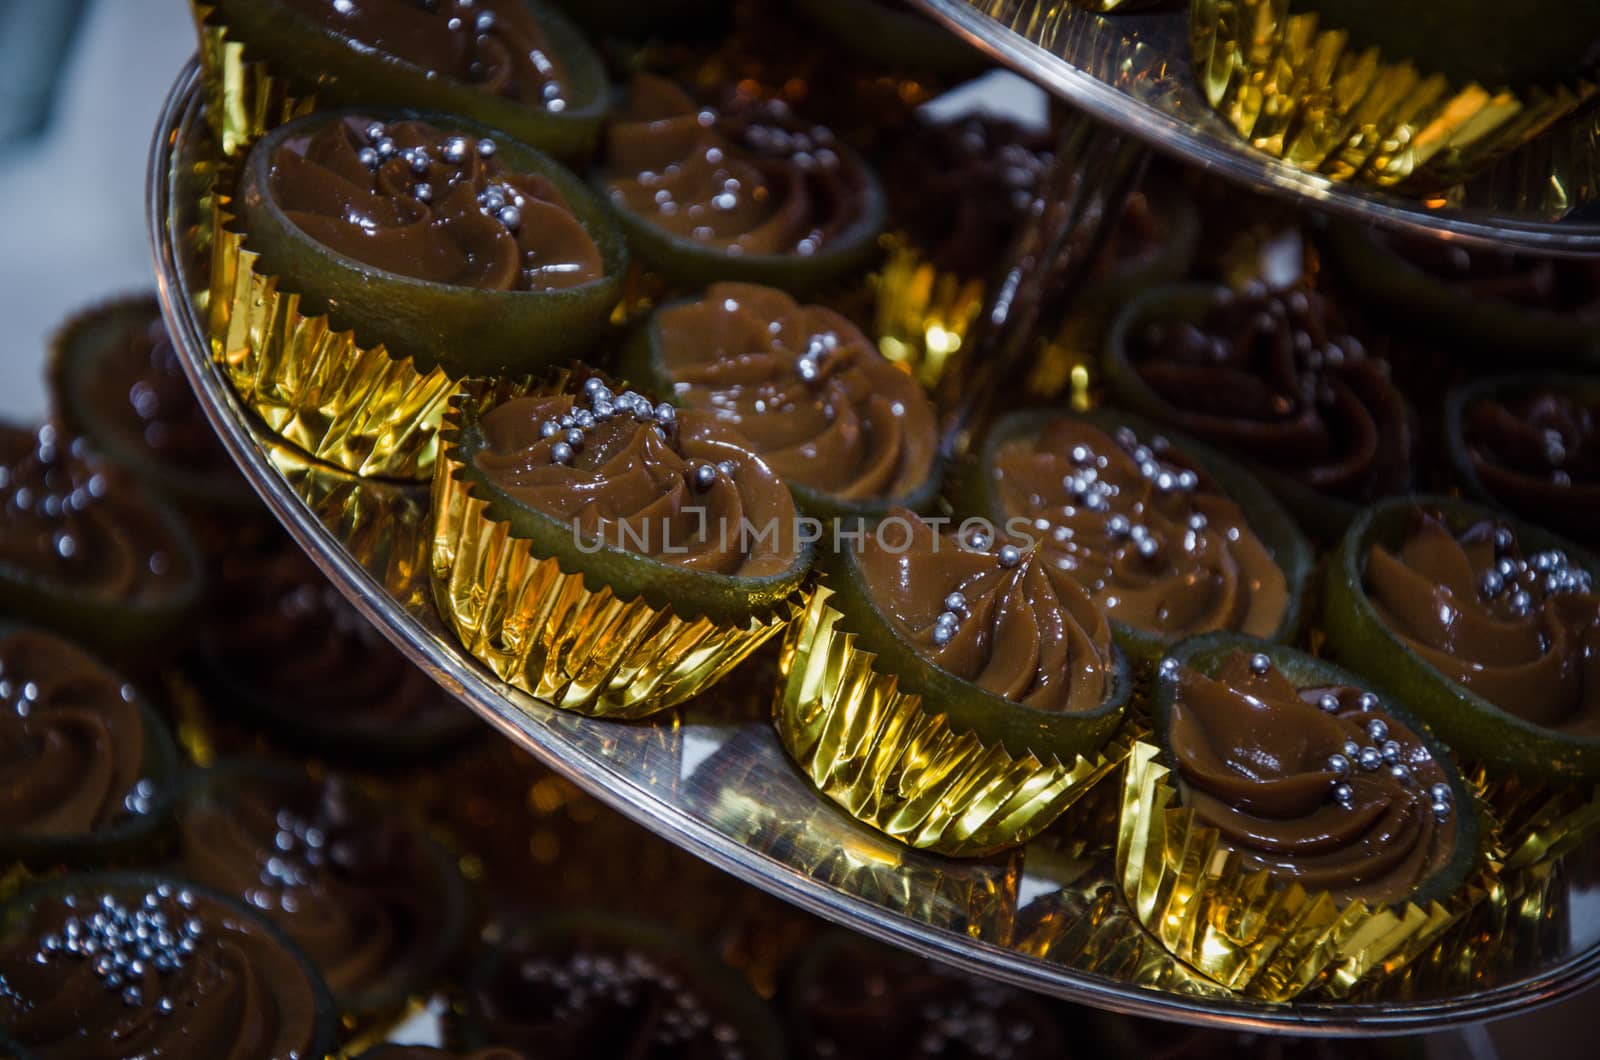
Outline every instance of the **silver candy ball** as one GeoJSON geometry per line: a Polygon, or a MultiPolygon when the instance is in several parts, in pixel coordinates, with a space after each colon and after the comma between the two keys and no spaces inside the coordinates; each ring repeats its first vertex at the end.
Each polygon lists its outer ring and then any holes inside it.
{"type": "Polygon", "coordinates": [[[1366,747],[1361,749],[1358,758],[1359,763],[1362,769],[1368,771],[1374,771],[1384,764],[1381,752],[1375,747],[1366,747]]]}
{"type": "Polygon", "coordinates": [[[1380,743],[1387,739],[1388,733],[1388,728],[1386,724],[1382,719],[1374,718],[1368,724],[1367,729],[1367,733],[1370,739],[1375,743],[1380,743]]]}
{"type": "Polygon", "coordinates": [[[567,465],[573,460],[574,454],[572,447],[564,441],[551,446],[551,459],[553,463],[567,465]]]}
{"type": "Polygon", "coordinates": [[[1351,768],[1351,761],[1343,754],[1335,753],[1329,757],[1327,764],[1329,770],[1337,774],[1346,774],[1350,772],[1351,768]]]}
{"type": "Polygon", "coordinates": [[[1249,667],[1252,673],[1259,676],[1264,675],[1270,671],[1272,664],[1270,657],[1263,653],[1256,653],[1249,659],[1249,667]]]}
{"type": "Polygon", "coordinates": [[[1318,699],[1318,707],[1325,712],[1330,713],[1336,713],[1340,707],[1339,699],[1334,693],[1323,693],[1318,699]]]}
{"type": "Polygon", "coordinates": [[[967,603],[963,594],[959,592],[952,592],[946,596],[943,602],[945,608],[949,611],[959,613],[965,612],[967,608],[967,603]]]}
{"type": "Polygon", "coordinates": [[[701,464],[696,466],[693,474],[695,487],[702,491],[709,490],[716,482],[717,472],[714,466],[707,464],[701,464]]]}
{"type": "Polygon", "coordinates": [[[1020,563],[1022,556],[1021,550],[1014,545],[1008,544],[1002,546],[998,551],[998,560],[1001,566],[1008,569],[1014,568],[1020,563]]]}
{"type": "Polygon", "coordinates": [[[1436,802],[1449,802],[1453,796],[1453,792],[1451,788],[1447,783],[1441,782],[1436,782],[1430,786],[1429,791],[1430,797],[1436,802]]]}

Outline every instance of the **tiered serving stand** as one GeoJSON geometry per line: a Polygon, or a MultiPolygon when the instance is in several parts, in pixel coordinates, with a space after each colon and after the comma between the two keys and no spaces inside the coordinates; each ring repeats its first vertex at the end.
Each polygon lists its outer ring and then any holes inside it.
{"type": "MultiPolygon", "coordinates": [[[[198,74],[193,64],[179,75],[160,118],[149,161],[148,211],[161,297],[168,325],[198,397],[228,450],[278,519],[349,599],[413,661],[505,735],[603,802],[736,877],[834,922],[973,972],[1101,1008],[1169,1020],[1280,1033],[1364,1035],[1433,1031],[1529,1010],[1600,977],[1600,850],[1578,851],[1552,880],[1537,945],[1519,947],[1466,988],[1406,982],[1357,1001],[1272,1004],[1229,996],[1186,975],[1121,912],[1106,852],[1049,834],[1020,851],[987,860],[958,861],[910,850],[852,821],[817,795],[785,758],[767,717],[769,689],[736,675],[670,720],[648,725],[594,721],[558,711],[505,685],[455,643],[435,614],[427,582],[427,489],[360,480],[313,464],[281,444],[242,406],[210,355],[204,316],[211,163],[198,74]]],[[[1253,188],[1417,234],[1555,254],[1600,254],[1600,224],[1563,217],[1496,178],[1429,202],[1335,183],[1254,153],[1213,117],[1190,78],[1182,13],[1104,17],[1044,0],[916,0],[926,13],[1074,106],[1075,168],[1047,183],[1057,198],[1015,253],[1014,278],[991,309],[996,342],[1037,319],[1039,300],[1060,301],[1073,269],[1060,267],[1138,173],[1148,147],[1170,154],[1253,188]]]]}

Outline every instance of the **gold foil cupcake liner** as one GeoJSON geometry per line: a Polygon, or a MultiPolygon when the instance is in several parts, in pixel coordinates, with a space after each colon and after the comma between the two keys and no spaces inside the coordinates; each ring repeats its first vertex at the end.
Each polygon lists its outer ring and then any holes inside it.
{"type": "Polygon", "coordinates": [[[271,129],[317,110],[315,98],[309,95],[296,95],[283,80],[271,74],[265,64],[245,58],[243,45],[230,37],[227,27],[217,22],[215,10],[210,4],[194,3],[194,13],[199,42],[198,50],[206,101],[206,116],[225,156],[232,156],[271,129]]]}
{"type": "Polygon", "coordinates": [[[1101,753],[1064,762],[1034,756],[1014,757],[999,745],[985,746],[974,734],[953,729],[944,715],[927,711],[918,695],[899,691],[897,678],[874,670],[875,655],[856,647],[855,636],[837,627],[842,614],[828,604],[829,590],[818,587],[806,609],[787,634],[779,660],[783,681],[774,704],[774,722],[785,750],[818,789],[855,818],[911,846],[957,856],[982,855],[1022,843],[1041,832],[1113,770],[1132,744],[1126,725],[1101,753]]]}
{"type": "Polygon", "coordinates": [[[326,316],[302,313],[299,295],[283,290],[277,277],[266,274],[241,234],[231,230],[225,203],[220,203],[214,228],[209,323],[213,359],[222,367],[238,395],[275,434],[317,459],[361,476],[420,481],[427,478],[436,455],[438,427],[455,382],[438,367],[420,375],[409,358],[397,361],[381,345],[365,348],[356,343],[352,333],[333,331],[326,316]]]}
{"type": "Polygon", "coordinates": [[[985,282],[939,269],[897,238],[887,237],[888,253],[881,271],[872,278],[876,293],[873,332],[884,358],[907,369],[925,387],[934,388],[965,345],[984,306],[985,282]]]}
{"type": "Polygon", "coordinates": [[[1176,792],[1155,745],[1140,740],[1129,757],[1123,784],[1123,810],[1116,855],[1116,874],[1132,914],[1174,957],[1218,984],[1245,995],[1275,1002],[1288,1001],[1314,987],[1323,995],[1339,999],[1396,974],[1424,953],[1483,899],[1486,875],[1469,882],[1451,902],[1373,907],[1359,901],[1341,903],[1325,892],[1309,892],[1298,884],[1285,885],[1265,871],[1249,871],[1222,845],[1217,830],[1199,825],[1192,811],[1174,807],[1176,792]]]}
{"type": "Polygon", "coordinates": [[[510,525],[487,517],[487,502],[472,495],[460,462],[445,454],[439,460],[433,484],[432,581],[438,611],[465,648],[507,683],[553,706],[593,717],[635,720],[674,706],[715,682],[791,621],[796,605],[787,601],[768,614],[756,613],[741,624],[675,615],[669,606],[655,606],[644,598],[620,599],[607,586],[589,589],[581,572],[564,572],[556,560],[536,556],[527,540],[511,536],[510,525]]]}
{"type": "Polygon", "coordinates": [[[1288,14],[1289,0],[1195,0],[1191,8],[1191,41],[1196,79],[1210,104],[1253,148],[1330,178],[1387,186],[1407,184],[1429,191],[1457,184],[1571,114],[1595,95],[1596,86],[1587,80],[1517,91],[1453,85],[1441,75],[1427,75],[1409,61],[1385,59],[1376,48],[1356,50],[1342,31],[1320,29],[1317,14],[1288,14]]]}
{"type": "Polygon", "coordinates": [[[1509,775],[1492,776],[1481,764],[1467,768],[1469,782],[1475,784],[1498,822],[1505,870],[1514,873],[1545,862],[1555,861],[1600,833],[1600,787],[1565,786],[1555,787],[1509,775]]]}

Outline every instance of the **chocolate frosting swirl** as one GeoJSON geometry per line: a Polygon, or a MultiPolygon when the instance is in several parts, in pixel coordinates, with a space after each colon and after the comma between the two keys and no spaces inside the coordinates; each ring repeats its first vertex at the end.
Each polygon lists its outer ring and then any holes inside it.
{"type": "Polygon", "coordinates": [[[385,53],[429,73],[471,85],[481,91],[559,113],[568,107],[568,73],[560,56],[554,52],[532,11],[520,0],[342,0],[275,0],[343,37],[353,49],[385,53]]]}
{"type": "Polygon", "coordinates": [[[1487,394],[1467,404],[1461,426],[1466,455],[1477,478],[1495,499],[1535,522],[1583,540],[1593,540],[1600,532],[1600,393],[1538,387],[1519,394],[1500,396],[1487,394]]]}
{"type": "Polygon", "coordinates": [[[132,1056],[161,1060],[308,1060],[327,1043],[319,1041],[318,989],[301,961],[252,916],[173,882],[143,890],[90,888],[38,899],[28,911],[26,926],[0,942],[0,1027],[44,1060],[117,1060],[132,1056]],[[120,934],[140,926],[155,935],[154,956],[140,960],[120,934]],[[101,914],[109,929],[92,923],[101,914]]]}
{"type": "Polygon", "coordinates": [[[25,631],[0,636],[0,832],[37,836],[84,835],[118,824],[131,814],[148,811],[154,788],[144,774],[153,766],[146,759],[146,730],[132,688],[74,645],[48,634],[25,631]]]}
{"type": "Polygon", "coordinates": [[[814,254],[830,245],[862,215],[870,179],[852,154],[836,150],[834,138],[825,127],[800,128],[782,101],[735,102],[720,110],[700,107],[676,84],[642,73],[631,82],[626,107],[615,116],[607,135],[607,185],[612,202],[675,236],[737,255],[814,254]]]}
{"type": "Polygon", "coordinates": [[[91,464],[83,439],[67,439],[47,424],[36,431],[0,426],[0,566],[25,573],[28,578],[71,587],[73,591],[137,604],[167,599],[196,576],[191,560],[158,511],[141,498],[127,479],[115,470],[91,464]]]}
{"type": "Polygon", "coordinates": [[[1176,637],[1223,629],[1270,637],[1278,630],[1291,604],[1286,578],[1240,508],[1197,464],[1157,435],[1144,444],[1125,426],[1113,438],[1086,422],[1058,416],[1036,433],[1001,443],[989,470],[1009,526],[1028,529],[1045,561],[1077,581],[1113,620],[1156,635],[1176,637]]]}
{"type": "Polygon", "coordinates": [[[1321,493],[1358,502],[1404,490],[1410,480],[1412,440],[1406,403],[1390,377],[1388,362],[1368,355],[1364,343],[1349,333],[1328,300],[1313,290],[1270,291],[1257,283],[1243,293],[1221,290],[1200,321],[1157,320],[1131,339],[1128,353],[1138,374],[1170,408],[1162,417],[1186,432],[1255,460],[1321,493]]]}
{"type": "Polygon", "coordinates": [[[742,437],[707,413],[650,407],[645,398],[630,391],[617,397],[615,412],[608,389],[601,396],[564,394],[513,399],[486,413],[481,424],[486,446],[471,459],[490,483],[517,502],[570,525],[583,540],[601,542],[690,570],[744,577],[776,576],[792,568],[799,554],[794,503],[785,485],[742,437]],[[563,426],[569,416],[590,426],[563,426]]]}
{"type": "Polygon", "coordinates": [[[269,917],[307,953],[336,995],[369,995],[403,989],[434,972],[446,954],[452,903],[459,903],[415,825],[401,815],[384,813],[338,777],[319,779],[241,775],[217,777],[185,810],[180,825],[183,871],[194,879],[246,901],[269,917]]]}
{"type": "Polygon", "coordinates": [[[195,399],[158,310],[152,304],[150,321],[144,328],[129,327],[113,353],[96,361],[97,370],[82,381],[92,415],[126,444],[162,462],[209,476],[234,469],[195,399]]]}
{"type": "Polygon", "coordinates": [[[781,291],[749,284],[725,283],[712,286],[700,300],[662,310],[655,322],[661,360],[679,402],[741,432],[781,478],[849,501],[903,497],[927,483],[935,461],[937,426],[932,404],[912,377],[886,360],[856,326],[831,308],[801,305],[781,291]]]}
{"type": "Polygon", "coordinates": [[[1555,258],[1467,248],[1458,242],[1431,238],[1410,239],[1384,234],[1374,234],[1416,268],[1476,300],[1503,302],[1556,314],[1600,318],[1600,264],[1590,260],[1555,258]]]}
{"type": "Polygon", "coordinates": [[[1042,551],[993,540],[986,530],[973,528],[945,534],[907,510],[897,509],[862,541],[857,560],[867,593],[898,635],[937,667],[993,693],[1034,709],[1072,713],[1092,712],[1104,702],[1116,664],[1107,620],[1085,592],[1042,551]]]}
{"type": "Polygon", "coordinates": [[[1438,513],[1419,509],[1414,526],[1396,552],[1374,543],[1367,554],[1365,588],[1382,621],[1404,642],[1447,677],[1500,708],[1537,725],[1580,735],[1600,735],[1600,602],[1586,573],[1556,550],[1525,557],[1514,532],[1506,526],[1480,521],[1457,536],[1438,513]]]}
{"type": "Polygon", "coordinates": [[[407,661],[344,598],[290,542],[281,541],[263,553],[252,549],[226,558],[220,565],[211,620],[200,634],[203,657],[235,687],[245,689],[277,715],[307,729],[393,739],[400,731],[472,725],[473,717],[429,677],[407,661]]]}
{"type": "Polygon", "coordinates": [[[1052,157],[1053,138],[1048,131],[1031,131],[1006,120],[980,115],[953,121],[937,121],[919,117],[889,152],[883,175],[890,193],[891,220],[937,269],[982,278],[992,271],[1034,202],[1041,178],[1052,157]]]}
{"type": "Polygon", "coordinates": [[[271,155],[267,186],[279,209],[310,238],[340,254],[388,272],[445,285],[504,291],[548,291],[576,287],[604,276],[601,251],[551,180],[539,174],[512,170],[496,159],[493,140],[468,137],[415,121],[382,122],[367,118],[345,117],[282,140],[271,155]]]}
{"type": "Polygon", "coordinates": [[[486,1037],[546,1060],[577,1060],[590,1057],[627,1057],[639,1060],[719,1060],[748,1054],[740,1029],[701,986],[695,971],[658,947],[633,946],[616,939],[580,936],[575,939],[504,943],[492,973],[482,978],[468,999],[482,1023],[486,1037]]]}
{"type": "Polygon", "coordinates": [[[1200,824],[1218,829],[1225,844],[1241,854],[1246,865],[1342,898],[1387,904],[1405,902],[1453,857],[1460,816],[1444,769],[1413,731],[1385,710],[1376,697],[1348,686],[1298,688],[1284,672],[1240,652],[1225,661],[1214,680],[1188,667],[1181,669],[1169,720],[1169,749],[1177,765],[1181,804],[1193,809],[1200,824]]]}

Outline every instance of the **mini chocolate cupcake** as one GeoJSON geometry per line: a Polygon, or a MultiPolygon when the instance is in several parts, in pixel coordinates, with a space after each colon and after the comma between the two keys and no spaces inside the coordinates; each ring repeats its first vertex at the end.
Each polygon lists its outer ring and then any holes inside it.
{"type": "Polygon", "coordinates": [[[33,429],[0,425],[0,608],[20,619],[54,628],[112,654],[158,649],[200,600],[203,565],[197,548],[179,517],[154,498],[142,494],[122,471],[91,461],[86,444],[49,424],[33,429]]]}
{"type": "Polygon", "coordinates": [[[1504,376],[1480,380],[1452,391],[1446,399],[1445,422],[1450,455],[1458,480],[1476,499],[1501,506],[1590,547],[1600,540],[1600,380],[1591,377],[1557,376],[1504,376]]]}
{"type": "Polygon", "coordinates": [[[174,877],[136,874],[70,875],[26,890],[0,908],[0,1044],[39,1059],[87,1057],[202,1057],[238,1060],[303,1060],[326,1055],[334,1047],[334,1009],[321,978],[296,947],[260,915],[240,903],[174,877]]]}
{"type": "Polygon", "coordinates": [[[1132,678],[1104,615],[1085,592],[1038,548],[1021,548],[976,519],[947,534],[908,511],[897,509],[875,527],[852,535],[851,545],[823,561],[823,583],[803,617],[792,626],[780,663],[785,680],[774,710],[780,741],[811,782],[855,817],[915,847],[962,855],[984,854],[1024,842],[1046,827],[1114,766],[1119,752],[1112,745],[1131,691],[1132,678]]]}
{"type": "Polygon", "coordinates": [[[1467,247],[1454,240],[1408,237],[1376,231],[1348,221],[1332,221],[1325,240],[1336,277],[1379,311],[1387,323],[1424,341],[1441,342],[1484,358],[1502,359],[1510,349],[1522,363],[1532,358],[1569,367],[1576,358],[1593,363],[1600,359],[1600,265],[1591,260],[1546,257],[1467,247]]]}
{"type": "Polygon", "coordinates": [[[315,963],[343,1011],[378,1017],[401,1009],[407,998],[429,986],[461,944],[467,928],[468,896],[453,857],[402,812],[387,810],[336,775],[316,779],[293,769],[240,763],[211,770],[195,779],[180,808],[178,866],[187,877],[248,902],[279,926],[315,963]]]}
{"type": "Polygon", "coordinates": [[[820,936],[796,958],[785,988],[785,1018],[795,1060],[869,1060],[890,1055],[933,1060],[1006,1056],[1018,1060],[1054,1060],[1064,1055],[1065,1031],[1048,1002],[1008,986],[956,972],[850,933],[835,931],[820,936]]]}
{"type": "Polygon", "coordinates": [[[255,509],[259,502],[218,441],[190,389],[154,297],[137,297],[102,305],[72,318],[55,339],[49,368],[56,409],[67,431],[88,439],[100,455],[126,469],[185,510],[255,509]]]}
{"type": "Polygon", "coordinates": [[[1328,568],[1324,617],[1329,643],[1339,657],[1392,687],[1465,761],[1481,763],[1495,772],[1564,784],[1600,780],[1600,682],[1590,661],[1600,653],[1600,596],[1594,589],[1600,570],[1593,559],[1559,537],[1475,506],[1442,498],[1397,499],[1378,506],[1354,523],[1328,568]]]}
{"type": "Polygon", "coordinates": [[[140,854],[169,818],[178,761],[168,728],[131,685],[74,645],[47,633],[0,627],[0,774],[7,778],[0,790],[0,863],[18,860],[36,867],[129,858],[140,854]]]}
{"type": "Polygon", "coordinates": [[[538,0],[388,0],[195,0],[210,119],[228,153],[290,117],[345,104],[414,107],[453,113],[500,128],[519,139],[565,158],[582,158],[593,148],[608,101],[608,87],[601,61],[567,17],[538,0]]]}
{"type": "Polygon", "coordinates": [[[717,680],[789,621],[811,562],[792,498],[781,480],[742,437],[706,413],[653,404],[635,391],[613,391],[604,378],[582,370],[531,394],[518,384],[469,382],[453,402],[434,488],[433,586],[440,613],[464,646],[507,682],[556,706],[598,716],[637,717],[670,707],[717,680]]]}
{"type": "Polygon", "coordinates": [[[891,504],[925,510],[940,485],[937,412],[912,376],[888,362],[853,323],[824,306],[802,306],[782,291],[748,284],[715,284],[700,298],[659,309],[630,349],[629,373],[684,408],[701,411],[741,433],[790,488],[802,510],[817,517],[882,516],[891,504]]]}
{"type": "Polygon", "coordinates": [[[608,128],[605,163],[598,179],[641,260],[681,288],[697,288],[722,280],[741,280],[775,286],[797,294],[814,291],[870,263],[884,219],[884,198],[876,176],[856,152],[836,141],[828,128],[801,123],[781,100],[734,100],[719,109],[699,105],[676,83],[641,73],[629,85],[627,102],[608,128]]]}
{"type": "Polygon", "coordinates": [[[1559,0],[1441,4],[1400,12],[1381,0],[1198,0],[1189,10],[1195,77],[1211,105],[1256,149],[1332,179],[1431,191],[1457,184],[1581,108],[1595,95],[1596,50],[1600,43],[1600,9],[1559,0]]]}
{"type": "Polygon", "coordinates": [[[999,420],[990,431],[964,484],[960,507],[1034,540],[1039,553],[1077,582],[1108,615],[1122,649],[1137,661],[1152,662],[1173,641],[1204,632],[1231,631],[1274,640],[1288,640],[1300,629],[1302,592],[1311,566],[1311,550],[1281,506],[1245,472],[1200,444],[1135,417],[1110,410],[1079,414],[1018,412],[999,420]]]}
{"type": "Polygon", "coordinates": [[[317,457],[363,475],[424,478],[433,458],[438,420],[455,380],[467,376],[534,373],[581,353],[607,326],[628,261],[623,238],[600,201],[574,176],[537,151],[454,116],[335,113],[296,120],[259,141],[244,162],[233,197],[220,208],[212,275],[211,331],[216,355],[244,400],[280,435],[317,457]]]}
{"type": "Polygon", "coordinates": [[[1413,419],[1384,359],[1369,354],[1365,343],[1349,331],[1336,308],[1319,292],[1302,288],[1274,292],[1258,282],[1241,292],[1190,284],[1152,290],[1130,302],[1112,329],[1105,347],[1105,373],[1117,402],[1249,461],[1262,479],[1316,531],[1336,537],[1363,504],[1407,489],[1412,481],[1413,419]]]}
{"type": "Polygon", "coordinates": [[[781,1033],[769,1008],[737,973],[690,941],[654,924],[611,912],[573,912],[527,924],[488,951],[467,986],[465,1022],[468,1040],[498,1042],[546,1060],[603,1056],[695,1060],[777,1060],[785,1055],[781,1033]]]}
{"type": "Polygon", "coordinates": [[[1388,694],[1380,696],[1362,678],[1302,653],[1233,634],[1188,639],[1173,650],[1160,666],[1152,710],[1154,747],[1136,749],[1126,778],[1117,859],[1125,894],[1140,920],[1180,959],[1233,990],[1285,1001],[1315,984],[1336,995],[1397,970],[1465,911],[1463,891],[1481,864],[1477,803],[1446,753],[1388,694]]]}
{"type": "Polygon", "coordinates": [[[271,548],[225,557],[218,567],[214,609],[196,644],[200,683],[215,713],[223,717],[241,716],[266,727],[277,737],[312,754],[388,764],[441,757],[484,731],[480,719],[399,654],[292,543],[279,537],[271,548]]]}

